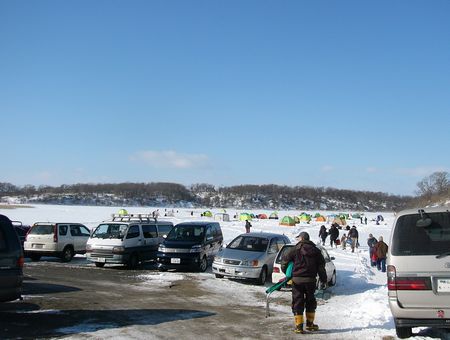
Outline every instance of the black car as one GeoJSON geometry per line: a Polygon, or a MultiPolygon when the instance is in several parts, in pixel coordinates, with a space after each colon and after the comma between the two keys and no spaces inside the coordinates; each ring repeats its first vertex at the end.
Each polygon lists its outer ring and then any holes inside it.
{"type": "Polygon", "coordinates": [[[24,242],[26,238],[26,236],[31,227],[32,226],[27,225],[23,225],[22,222],[18,221],[11,221],[18,236],[21,244],[23,250],[23,248],[24,242]]]}
{"type": "Polygon", "coordinates": [[[159,270],[176,269],[192,269],[204,272],[212,261],[222,246],[223,240],[222,232],[219,223],[215,222],[190,222],[180,223],[174,226],[165,239],[163,243],[159,245],[157,256],[158,266],[159,270]]]}
{"type": "Polygon", "coordinates": [[[24,260],[23,251],[19,239],[9,218],[3,215],[0,215],[0,302],[12,301],[21,298],[23,277],[23,268],[24,260]]]}

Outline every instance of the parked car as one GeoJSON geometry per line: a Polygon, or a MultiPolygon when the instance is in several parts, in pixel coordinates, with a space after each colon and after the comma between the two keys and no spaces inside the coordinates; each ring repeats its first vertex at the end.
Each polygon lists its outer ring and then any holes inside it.
{"type": "Polygon", "coordinates": [[[22,222],[18,221],[11,221],[16,232],[19,238],[22,248],[23,249],[26,236],[29,231],[31,227],[32,226],[27,225],[23,225],[22,222]]]}
{"type": "Polygon", "coordinates": [[[222,245],[223,239],[222,231],[219,223],[215,222],[208,222],[203,221],[199,222],[187,222],[176,224],[159,247],[157,257],[158,269],[162,271],[169,269],[194,269],[202,272],[206,271],[209,264],[212,263],[214,257],[218,252],[222,245]]]}
{"type": "MultiPolygon", "coordinates": [[[[325,260],[325,268],[327,276],[327,282],[328,286],[335,286],[337,277],[336,272],[336,268],[333,262],[334,257],[330,257],[327,251],[323,246],[318,245],[316,247],[320,249],[325,260]]],[[[287,250],[296,245],[294,244],[287,244],[279,251],[275,259],[273,266],[272,278],[272,282],[276,283],[280,281],[285,278],[285,274],[281,270],[281,261],[287,250]]],[[[317,289],[319,286],[319,279],[317,276],[317,289]]]]}
{"type": "Polygon", "coordinates": [[[86,249],[88,260],[94,262],[97,267],[102,267],[106,264],[124,264],[131,268],[135,268],[141,263],[146,261],[155,260],[159,244],[161,243],[173,227],[173,223],[169,221],[159,220],[155,219],[151,214],[128,214],[124,215],[113,215],[111,220],[100,223],[95,229],[87,242],[86,249]]]}
{"type": "Polygon", "coordinates": [[[8,217],[0,214],[0,302],[12,301],[21,298],[23,277],[23,267],[24,261],[23,252],[17,235],[11,222],[8,217]]]}
{"type": "Polygon", "coordinates": [[[24,248],[25,256],[30,258],[34,261],[39,261],[42,256],[59,257],[64,262],[69,262],[75,254],[84,254],[86,251],[86,243],[90,234],[90,230],[84,225],[79,223],[41,222],[37,222],[32,225],[30,230],[27,235],[24,244],[24,248]]]}
{"type": "Polygon", "coordinates": [[[272,273],[274,260],[279,250],[286,244],[290,242],[289,238],[284,235],[273,233],[266,233],[252,232],[242,234],[238,236],[229,243],[226,248],[222,248],[215,257],[212,267],[213,272],[217,278],[221,278],[226,277],[230,278],[253,279],[262,285],[272,273]]]}
{"type": "Polygon", "coordinates": [[[412,336],[412,327],[425,327],[450,328],[450,212],[448,207],[435,207],[417,210],[406,210],[399,212],[396,216],[391,233],[387,259],[387,276],[389,303],[390,309],[394,318],[397,336],[402,339],[412,336]]]}

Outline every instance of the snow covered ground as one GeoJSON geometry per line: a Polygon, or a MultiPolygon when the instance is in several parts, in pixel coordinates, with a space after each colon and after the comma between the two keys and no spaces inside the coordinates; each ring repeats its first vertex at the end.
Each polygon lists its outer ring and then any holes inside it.
{"type": "MultiPolygon", "coordinates": [[[[391,227],[394,217],[393,213],[382,213],[384,220],[380,226],[373,222],[379,211],[365,214],[368,219],[368,225],[361,224],[359,219],[351,219],[348,224],[358,226],[360,246],[355,253],[351,253],[350,249],[332,248],[327,244],[328,253],[335,258],[334,262],[337,269],[337,286],[329,288],[324,300],[319,298],[316,320],[322,329],[327,330],[327,334],[315,334],[314,339],[383,339],[395,338],[395,329],[393,319],[388,306],[386,280],[386,274],[378,271],[370,265],[366,241],[370,232],[377,238],[382,235],[388,244],[391,227]]],[[[225,306],[232,303],[234,309],[237,300],[241,305],[258,307],[265,313],[265,290],[270,284],[264,287],[223,279],[216,279],[209,270],[205,273],[172,273],[172,272],[145,274],[140,275],[143,287],[154,286],[158,289],[163,289],[173,282],[193,277],[198,279],[205,289],[216,293],[217,298],[214,304],[225,306]]],[[[80,222],[92,228],[118,211],[118,207],[53,206],[49,205],[36,205],[32,208],[0,209],[0,213],[26,224],[42,221],[80,222]]],[[[261,220],[253,219],[252,224],[252,231],[262,231],[283,233],[292,239],[301,231],[307,231],[315,242],[319,242],[318,233],[321,222],[302,223],[292,227],[279,226],[279,220],[261,220]]],[[[274,292],[270,306],[271,318],[276,318],[280,323],[293,324],[293,319],[290,309],[290,292],[274,292]]],[[[228,210],[232,220],[228,222],[221,222],[225,244],[244,231],[244,222],[233,219],[234,215],[243,211],[228,210]]],[[[79,325],[76,336],[73,331],[67,333],[74,338],[87,334],[95,338],[117,338],[117,330],[100,329],[79,325]]],[[[214,218],[200,217],[201,209],[194,209],[194,216],[190,216],[192,210],[184,209],[174,209],[174,217],[166,217],[175,223],[191,220],[208,220],[214,218]]],[[[412,330],[416,335],[413,339],[447,338],[446,331],[416,328],[412,330]]],[[[140,327],[129,327],[120,331],[121,338],[139,338],[144,335],[140,327]]],[[[129,213],[150,213],[157,208],[141,208],[131,207],[127,209],[129,213]]],[[[279,211],[280,218],[286,215],[299,215],[302,211],[279,211]]],[[[273,211],[248,211],[255,214],[264,213],[269,214],[273,211]]],[[[163,208],[159,208],[162,219],[167,211],[163,208]]],[[[326,216],[333,212],[319,211],[326,216]]],[[[308,211],[314,215],[317,211],[308,211]]],[[[326,223],[327,229],[331,223],[326,223]]],[[[169,207],[167,212],[172,211],[169,207]]]]}

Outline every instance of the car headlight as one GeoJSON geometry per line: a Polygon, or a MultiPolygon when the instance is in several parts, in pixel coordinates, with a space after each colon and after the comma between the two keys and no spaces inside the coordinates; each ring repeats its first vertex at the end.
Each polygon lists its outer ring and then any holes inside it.
{"type": "Polygon", "coordinates": [[[190,251],[190,253],[200,253],[202,249],[202,246],[200,245],[196,245],[192,246],[192,247],[190,251]]]}
{"type": "Polygon", "coordinates": [[[241,265],[245,266],[258,267],[259,261],[257,260],[243,260],[241,263],[241,265]]]}
{"type": "Polygon", "coordinates": [[[86,252],[91,252],[92,250],[92,245],[90,244],[86,244],[86,252]]]}
{"type": "Polygon", "coordinates": [[[158,247],[158,251],[161,252],[165,252],[166,248],[164,245],[160,244],[158,247]]]}
{"type": "Polygon", "coordinates": [[[112,248],[112,253],[115,254],[123,254],[125,252],[125,248],[122,246],[117,246],[112,248]]]}
{"type": "Polygon", "coordinates": [[[216,256],[214,258],[214,262],[221,263],[222,263],[223,259],[222,257],[216,256]]]}

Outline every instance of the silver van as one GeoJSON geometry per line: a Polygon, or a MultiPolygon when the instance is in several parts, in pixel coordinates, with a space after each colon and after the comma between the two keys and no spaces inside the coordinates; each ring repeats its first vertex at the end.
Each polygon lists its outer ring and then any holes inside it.
{"type": "Polygon", "coordinates": [[[97,267],[102,267],[106,264],[124,264],[131,268],[135,268],[139,263],[155,259],[159,244],[163,242],[164,239],[173,227],[173,223],[169,221],[158,220],[149,214],[129,214],[125,215],[113,215],[111,220],[100,223],[94,230],[88,240],[86,246],[86,256],[88,260],[94,262],[97,267]]]}
{"type": "Polygon", "coordinates": [[[435,207],[412,210],[406,210],[397,214],[391,234],[387,260],[387,270],[389,305],[394,318],[397,336],[402,339],[412,336],[412,327],[427,327],[450,328],[450,213],[448,207],[435,207]]]}

